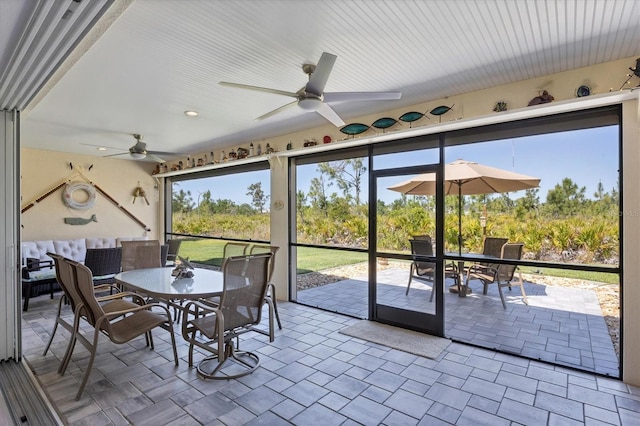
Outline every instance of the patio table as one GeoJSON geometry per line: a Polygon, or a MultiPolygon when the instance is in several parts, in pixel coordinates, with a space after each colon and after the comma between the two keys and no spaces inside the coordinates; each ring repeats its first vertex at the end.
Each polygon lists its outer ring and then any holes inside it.
{"type": "Polygon", "coordinates": [[[455,260],[458,264],[458,277],[457,284],[452,285],[449,289],[450,292],[455,293],[457,292],[459,297],[466,297],[466,295],[471,293],[471,289],[466,285],[466,282],[462,283],[463,279],[462,275],[464,271],[464,263],[467,261],[473,261],[475,262],[484,260],[488,261],[498,259],[497,257],[491,255],[479,253],[466,253],[450,252],[446,252],[445,255],[466,258],[462,260],[455,260]]]}
{"type": "Polygon", "coordinates": [[[116,274],[115,279],[116,283],[155,298],[166,300],[179,300],[208,298],[222,295],[223,290],[223,272],[198,268],[193,270],[194,276],[190,278],[177,278],[171,275],[172,268],[165,267],[153,268],[130,270],[116,274]]]}

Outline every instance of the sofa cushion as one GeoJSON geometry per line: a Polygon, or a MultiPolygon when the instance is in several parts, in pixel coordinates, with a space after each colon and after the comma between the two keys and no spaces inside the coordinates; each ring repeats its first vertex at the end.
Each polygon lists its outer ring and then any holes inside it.
{"type": "Polygon", "coordinates": [[[84,262],[86,254],[86,240],[83,238],[79,239],[67,240],[54,240],[53,243],[55,253],[74,260],[78,262],[84,262]]]}
{"type": "Polygon", "coordinates": [[[50,252],[55,252],[54,244],[52,240],[43,240],[39,241],[30,241],[21,243],[22,267],[27,267],[26,262],[28,258],[34,258],[43,261],[52,261],[52,259],[45,253],[50,252]]]}
{"type": "Polygon", "coordinates": [[[116,238],[86,238],[86,249],[114,248],[116,247],[116,238]]]}

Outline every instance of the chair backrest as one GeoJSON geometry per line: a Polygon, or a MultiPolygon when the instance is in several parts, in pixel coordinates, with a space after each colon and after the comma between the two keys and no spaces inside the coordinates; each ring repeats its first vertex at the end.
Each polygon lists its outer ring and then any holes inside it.
{"type": "Polygon", "coordinates": [[[414,240],[427,241],[432,242],[432,239],[430,235],[426,235],[426,234],[424,235],[415,235],[410,238],[414,240]]]}
{"type": "Polygon", "coordinates": [[[414,258],[414,262],[416,266],[419,270],[426,269],[431,269],[435,267],[435,264],[432,262],[418,260],[418,256],[433,256],[433,247],[431,241],[426,239],[422,240],[411,239],[410,242],[412,254],[414,258]]]}
{"type": "Polygon", "coordinates": [[[93,276],[100,276],[119,273],[121,269],[122,259],[122,250],[121,246],[116,248],[105,248],[87,249],[84,263],[92,272],[93,276]]]}
{"type": "Polygon", "coordinates": [[[233,242],[227,242],[224,247],[223,252],[223,260],[232,257],[241,256],[246,254],[249,243],[233,242]]]}
{"type": "MultiPolygon", "coordinates": [[[[511,259],[520,260],[522,256],[524,243],[508,243],[503,245],[502,249],[501,258],[504,259],[511,259]]],[[[498,268],[498,276],[501,281],[506,282],[511,281],[517,267],[516,265],[501,264],[498,268]]]]}
{"type": "Polygon", "coordinates": [[[170,239],[167,241],[168,247],[167,256],[167,260],[171,261],[175,261],[177,258],[178,253],[182,240],[178,239],[170,239]]]}
{"type": "Polygon", "coordinates": [[[269,269],[268,280],[271,281],[275,264],[275,258],[277,251],[278,253],[279,247],[277,246],[266,245],[260,244],[255,244],[250,247],[249,252],[250,255],[258,254],[271,253],[272,255],[269,264],[269,269]]]}
{"type": "MultiPolygon", "coordinates": [[[[68,264],[72,271],[74,279],[74,285],[77,292],[80,296],[83,303],[83,308],[85,312],[87,321],[92,325],[96,325],[96,319],[104,315],[104,312],[100,304],[97,300],[95,295],[93,283],[93,276],[90,269],[78,262],[68,259],[64,259],[64,263],[68,264]]],[[[101,325],[101,329],[109,329],[109,322],[106,321],[101,325]]]]}
{"type": "Polygon", "coordinates": [[[76,312],[76,307],[81,305],[83,301],[80,295],[75,288],[74,280],[74,276],[72,268],[68,262],[64,260],[71,260],[55,253],[50,252],[46,254],[54,260],[56,275],[56,279],[62,289],[70,304],[73,312],[76,312]]]}
{"type": "Polygon", "coordinates": [[[222,268],[224,279],[224,288],[220,303],[220,307],[224,320],[225,330],[231,330],[241,327],[258,324],[261,320],[261,314],[267,290],[269,267],[269,262],[272,256],[271,252],[262,254],[228,257],[224,262],[222,268]]]}
{"type": "Polygon", "coordinates": [[[122,241],[122,271],[127,271],[136,269],[153,268],[162,266],[161,259],[161,248],[158,240],[137,240],[133,241],[122,241]]]}
{"type": "Polygon", "coordinates": [[[508,238],[494,237],[486,237],[484,241],[483,254],[493,256],[497,258],[502,256],[502,247],[508,242],[508,238]]]}

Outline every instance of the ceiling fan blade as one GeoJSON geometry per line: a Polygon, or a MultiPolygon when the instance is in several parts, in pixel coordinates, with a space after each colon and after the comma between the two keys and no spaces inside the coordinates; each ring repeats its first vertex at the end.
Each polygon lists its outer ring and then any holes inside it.
{"type": "Polygon", "coordinates": [[[270,117],[288,108],[297,104],[297,100],[296,100],[275,109],[255,119],[257,121],[265,119],[270,117]]]}
{"type": "Polygon", "coordinates": [[[116,154],[112,154],[101,156],[102,157],[107,158],[105,157],[110,157],[121,156],[130,155],[130,154],[127,150],[127,152],[118,153],[116,154]]]}
{"type": "Polygon", "coordinates": [[[298,94],[293,92],[285,91],[274,89],[248,85],[228,82],[221,81],[219,84],[225,86],[251,90],[264,92],[266,93],[277,94],[285,96],[294,97],[298,97],[298,94]]]}
{"type": "Polygon", "coordinates": [[[159,163],[164,163],[168,160],[165,160],[150,153],[147,153],[147,155],[145,159],[152,160],[159,163]]]}
{"type": "Polygon", "coordinates": [[[180,156],[189,155],[186,153],[170,152],[160,151],[150,150],[146,150],[147,154],[151,155],[164,156],[180,156]]]}
{"type": "Polygon", "coordinates": [[[323,52],[306,86],[306,92],[321,96],[323,92],[337,57],[335,55],[323,52]]]}
{"type": "Polygon", "coordinates": [[[324,101],[330,103],[357,101],[366,101],[389,100],[396,100],[401,98],[402,94],[401,92],[328,92],[324,94],[324,101]]]}
{"type": "Polygon", "coordinates": [[[325,118],[335,125],[335,126],[340,127],[345,125],[345,123],[331,107],[325,103],[322,103],[321,107],[316,111],[320,114],[325,118]]]}

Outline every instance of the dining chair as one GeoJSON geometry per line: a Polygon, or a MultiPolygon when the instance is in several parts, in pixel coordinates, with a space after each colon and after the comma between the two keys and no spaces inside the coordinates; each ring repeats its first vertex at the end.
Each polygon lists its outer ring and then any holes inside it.
{"type": "Polygon", "coordinates": [[[182,240],[178,239],[170,239],[166,241],[168,246],[166,258],[166,266],[174,266],[177,259],[178,254],[179,250],[182,240]]]}
{"type": "MultiPolygon", "coordinates": [[[[408,295],[411,283],[414,278],[420,280],[435,283],[435,263],[423,260],[426,257],[433,256],[433,246],[430,238],[414,239],[409,240],[411,246],[412,256],[413,260],[411,264],[408,284],[405,294],[408,295]]],[[[454,264],[450,263],[445,265],[445,270],[444,272],[445,278],[452,278],[457,285],[459,278],[458,269],[454,264]]],[[[435,291],[435,285],[432,285],[432,290],[429,301],[432,303],[435,291]]]]}
{"type": "MultiPolygon", "coordinates": [[[[524,287],[524,283],[521,272],[516,265],[506,264],[486,264],[474,264],[468,269],[465,282],[467,287],[470,279],[479,279],[483,284],[483,294],[486,295],[490,284],[496,283],[497,285],[503,308],[506,309],[506,303],[504,297],[502,288],[508,287],[510,291],[513,286],[520,286],[524,304],[528,304],[528,302],[524,287]]],[[[523,243],[507,243],[502,246],[500,257],[502,259],[511,259],[520,260],[523,252],[523,243]]]]}
{"type": "Polygon", "coordinates": [[[131,241],[122,241],[122,271],[127,271],[137,269],[160,267],[162,266],[161,255],[161,248],[158,240],[135,240],[131,241]]]}
{"type": "MultiPolygon", "coordinates": [[[[71,260],[54,253],[48,253],[55,263],[56,277],[63,293],[59,301],[53,330],[43,353],[45,357],[54,339],[59,324],[72,334],[69,341],[67,349],[58,369],[58,374],[64,374],[75,345],[76,340],[80,340],[83,345],[89,349],[91,344],[79,333],[79,325],[80,319],[86,319],[86,312],[83,301],[75,286],[73,272],[70,262],[71,260]],[[73,324],[68,323],[61,314],[62,309],[64,302],[68,302],[74,315],[74,319],[73,324]]],[[[100,285],[94,287],[94,292],[99,292],[115,288],[117,293],[110,295],[96,298],[102,305],[104,311],[110,313],[133,308],[145,302],[138,294],[126,292],[117,292],[117,287],[114,285],[100,285]],[[132,297],[131,301],[125,299],[125,297],[132,297]]]]}
{"type": "Polygon", "coordinates": [[[93,340],[89,348],[90,356],[82,382],[76,395],[76,400],[80,399],[91,372],[98,348],[100,335],[105,335],[113,344],[123,344],[143,335],[147,337],[151,350],[154,346],[151,331],[159,327],[169,332],[172,346],[175,365],[178,366],[178,356],[170,311],[162,305],[157,303],[138,305],[113,312],[107,312],[97,299],[93,290],[93,278],[91,272],[86,266],[74,261],[64,259],[63,261],[71,265],[74,285],[82,300],[82,308],[86,313],[86,319],[93,327],[93,340]],[[161,310],[152,312],[151,308],[155,308],[161,310]]]}
{"type": "Polygon", "coordinates": [[[275,257],[280,247],[276,246],[257,244],[252,244],[249,250],[249,254],[254,254],[271,253],[272,255],[269,264],[269,271],[267,291],[266,297],[271,298],[273,305],[274,314],[276,319],[277,324],[279,329],[282,329],[282,326],[277,307],[276,288],[272,281],[273,274],[275,263],[275,257]]]}
{"type": "Polygon", "coordinates": [[[224,245],[223,252],[223,261],[230,257],[241,256],[246,254],[248,249],[249,245],[248,243],[236,242],[228,242],[224,245]]]}
{"type": "MultiPolygon", "coordinates": [[[[225,259],[222,268],[224,278],[223,291],[219,303],[212,303],[206,300],[191,301],[185,305],[182,327],[182,336],[189,344],[189,353],[188,357],[189,367],[193,366],[194,345],[213,354],[198,362],[197,371],[201,377],[213,379],[228,379],[240,377],[249,374],[257,369],[261,361],[256,353],[241,351],[239,346],[240,342],[239,336],[250,331],[264,332],[257,328],[262,318],[262,307],[266,300],[270,308],[269,323],[269,330],[273,330],[272,304],[266,296],[269,272],[269,264],[272,253],[230,257],[225,259]],[[204,341],[198,334],[209,340],[204,341]]],[[[273,343],[274,337],[270,332],[269,340],[273,343]]]]}

